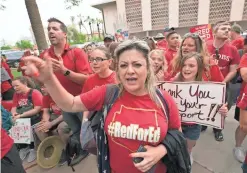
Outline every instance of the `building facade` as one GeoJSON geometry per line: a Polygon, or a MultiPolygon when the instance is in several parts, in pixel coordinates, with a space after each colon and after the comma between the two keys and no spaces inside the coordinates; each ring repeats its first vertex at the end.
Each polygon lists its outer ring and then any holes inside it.
{"type": "Polygon", "coordinates": [[[105,32],[109,34],[114,34],[119,29],[128,30],[131,37],[132,36],[142,37],[155,35],[159,32],[161,32],[167,27],[175,27],[181,35],[188,32],[190,27],[192,26],[211,23],[214,24],[215,22],[224,20],[229,21],[236,22],[241,25],[245,31],[247,28],[247,0],[100,0],[97,4],[93,4],[92,6],[101,10],[104,18],[105,32]]]}

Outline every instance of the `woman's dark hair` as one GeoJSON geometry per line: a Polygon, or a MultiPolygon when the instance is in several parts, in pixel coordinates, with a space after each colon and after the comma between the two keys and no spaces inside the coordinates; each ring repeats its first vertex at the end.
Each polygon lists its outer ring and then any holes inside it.
{"type": "Polygon", "coordinates": [[[19,80],[22,84],[26,85],[30,88],[34,88],[32,89],[36,88],[36,85],[30,77],[24,76],[20,76],[15,78],[14,77],[13,81],[19,80]]]}
{"type": "Polygon", "coordinates": [[[181,60],[179,66],[180,72],[178,77],[177,80],[174,81],[183,81],[183,77],[181,71],[184,65],[185,61],[193,57],[196,59],[198,67],[198,71],[196,76],[195,81],[203,81],[203,75],[204,67],[203,58],[200,54],[196,52],[191,52],[193,53],[186,54],[181,60]]]}
{"type": "Polygon", "coordinates": [[[114,42],[112,43],[111,43],[109,47],[109,51],[113,59],[115,57],[114,53],[116,48],[117,48],[120,43],[114,42]]]}

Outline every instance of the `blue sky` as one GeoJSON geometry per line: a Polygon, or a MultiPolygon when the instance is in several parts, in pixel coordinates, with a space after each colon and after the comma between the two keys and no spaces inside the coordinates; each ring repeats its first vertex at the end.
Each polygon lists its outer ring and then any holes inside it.
{"type": "MultiPolygon", "coordinates": [[[[5,11],[0,11],[0,19],[1,23],[0,28],[0,47],[3,43],[3,38],[7,44],[15,44],[15,42],[23,38],[27,37],[31,37],[30,29],[29,29],[31,25],[29,19],[26,9],[24,0],[7,0],[3,3],[6,7],[5,11]]],[[[100,11],[90,6],[90,4],[95,3],[100,0],[84,0],[79,7],[74,7],[70,10],[66,10],[65,7],[64,0],[36,0],[39,8],[39,10],[44,27],[48,26],[47,25],[47,20],[51,17],[55,17],[63,21],[66,25],[71,24],[70,16],[76,16],[81,13],[83,16],[90,16],[93,18],[102,18],[100,11]]]]}

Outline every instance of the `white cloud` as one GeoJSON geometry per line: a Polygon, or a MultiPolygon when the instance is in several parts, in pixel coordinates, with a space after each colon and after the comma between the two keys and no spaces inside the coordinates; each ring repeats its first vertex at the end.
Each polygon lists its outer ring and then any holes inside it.
{"type": "MultiPolygon", "coordinates": [[[[3,38],[8,44],[13,44],[20,39],[24,37],[30,37],[31,39],[31,34],[29,29],[31,24],[28,16],[24,0],[6,0],[4,4],[6,5],[6,9],[4,11],[0,11],[0,19],[1,23],[0,30],[0,46],[2,43],[3,38]]],[[[102,15],[99,10],[91,7],[90,4],[92,4],[92,0],[84,0],[79,7],[74,7],[70,10],[66,10],[65,7],[64,0],[36,0],[39,8],[39,10],[44,28],[47,24],[47,20],[51,17],[55,17],[61,20],[67,25],[71,24],[70,16],[76,16],[81,13],[84,17],[89,16],[92,18],[102,18],[102,15]]],[[[97,2],[97,0],[93,0],[93,2],[97,2]]]]}

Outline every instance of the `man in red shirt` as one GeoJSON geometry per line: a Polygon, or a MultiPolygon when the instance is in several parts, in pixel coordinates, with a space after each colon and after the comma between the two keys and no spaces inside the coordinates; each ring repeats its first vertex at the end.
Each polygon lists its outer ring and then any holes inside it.
{"type": "MultiPolygon", "coordinates": [[[[82,86],[84,82],[88,77],[87,74],[91,73],[91,70],[86,53],[82,50],[78,48],[71,49],[67,42],[67,28],[64,23],[59,20],[55,18],[48,19],[48,33],[49,39],[51,43],[51,47],[43,52],[40,57],[45,59],[47,58],[51,58],[54,73],[64,88],[71,94],[75,96],[80,94],[82,90],[82,86]]],[[[69,112],[63,112],[63,118],[79,141],[80,141],[80,132],[81,126],[82,112],[73,113],[69,112]]],[[[85,151],[81,151],[81,155],[80,155],[74,159],[71,164],[73,165],[80,162],[84,158],[89,154],[85,151]]]]}
{"type": "Polygon", "coordinates": [[[7,132],[2,128],[1,129],[1,172],[6,173],[26,173],[26,172],[23,167],[22,162],[19,156],[19,154],[15,146],[12,138],[8,136],[7,132]]]}
{"type": "Polygon", "coordinates": [[[243,49],[244,45],[244,38],[240,35],[242,31],[242,29],[240,25],[236,24],[235,23],[232,27],[231,34],[231,45],[235,46],[238,50],[243,49]]]}
{"type": "Polygon", "coordinates": [[[168,33],[167,32],[166,39],[167,43],[168,43],[167,47],[168,47],[167,51],[165,53],[165,57],[167,61],[168,68],[167,70],[168,74],[170,74],[172,70],[172,66],[171,63],[173,59],[177,53],[177,49],[179,45],[179,36],[175,30],[172,31],[168,33]]]}
{"type": "MultiPolygon", "coordinates": [[[[234,95],[231,90],[231,85],[230,81],[234,78],[237,72],[237,69],[240,59],[237,49],[233,46],[228,43],[228,40],[230,35],[231,27],[229,22],[222,21],[217,23],[216,23],[214,27],[214,40],[212,41],[207,42],[208,51],[218,65],[224,77],[224,81],[227,85],[227,91],[226,96],[228,105],[228,109],[230,109],[233,103],[234,98],[232,98],[234,95]]],[[[222,131],[218,129],[214,129],[215,137],[216,141],[222,141],[224,140],[223,136],[222,131]]]]}

